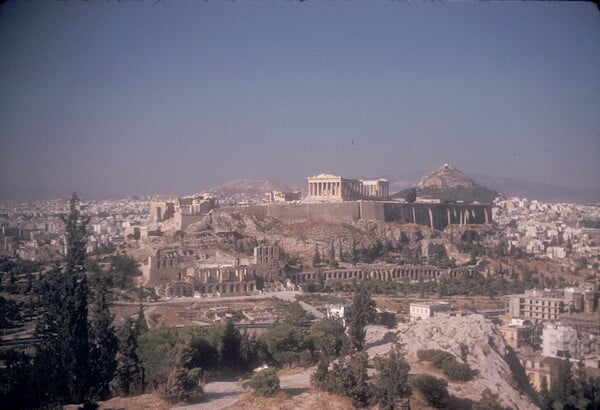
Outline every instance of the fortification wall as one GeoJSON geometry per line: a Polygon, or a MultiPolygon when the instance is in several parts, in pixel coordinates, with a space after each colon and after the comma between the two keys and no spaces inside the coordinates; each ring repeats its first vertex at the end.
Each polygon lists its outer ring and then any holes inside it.
{"type": "Polygon", "coordinates": [[[359,207],[360,211],[360,219],[365,220],[371,220],[384,221],[386,220],[385,215],[385,208],[383,202],[358,202],[359,207]]]}
{"type": "Polygon", "coordinates": [[[261,216],[267,216],[279,219],[285,221],[296,221],[319,220],[337,222],[349,222],[360,219],[360,211],[358,202],[351,202],[325,203],[301,204],[256,205],[239,208],[239,212],[261,216]]]}
{"type": "Polygon", "coordinates": [[[491,205],[473,204],[446,204],[406,203],[375,201],[345,201],[347,202],[267,205],[258,205],[240,208],[240,212],[257,215],[268,216],[285,221],[308,221],[350,222],[358,220],[374,220],[384,222],[390,222],[411,223],[428,226],[434,229],[443,230],[448,224],[483,224],[492,222],[491,205]]]}
{"type": "Polygon", "coordinates": [[[450,224],[484,224],[492,222],[491,205],[475,204],[452,204],[398,203],[384,202],[385,212],[385,221],[389,222],[394,221],[399,222],[414,223],[420,225],[427,225],[434,229],[443,229],[450,224]]]}
{"type": "Polygon", "coordinates": [[[345,202],[325,204],[306,204],[309,220],[321,220],[335,222],[351,222],[360,219],[360,212],[359,203],[354,201],[355,202],[345,202]]]}

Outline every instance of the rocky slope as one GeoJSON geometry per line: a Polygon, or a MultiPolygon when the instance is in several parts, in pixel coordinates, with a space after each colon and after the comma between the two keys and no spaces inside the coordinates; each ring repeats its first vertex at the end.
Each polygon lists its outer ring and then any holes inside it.
{"type": "MultiPolygon", "coordinates": [[[[457,397],[478,401],[483,391],[488,387],[494,394],[498,393],[501,403],[511,408],[532,410],[537,408],[526,395],[521,392],[509,364],[515,358],[509,354],[509,350],[496,326],[481,315],[470,315],[465,317],[439,317],[408,324],[400,324],[394,331],[407,352],[407,359],[411,367],[411,373],[427,373],[438,377],[445,378],[442,372],[425,363],[419,362],[416,353],[421,349],[439,349],[452,353],[461,362],[461,345],[468,346],[467,363],[477,373],[471,382],[448,382],[449,393],[457,397]]],[[[375,346],[369,349],[370,356],[385,354],[390,349],[391,344],[376,345],[388,330],[380,327],[369,327],[366,340],[375,346]]]]}
{"type": "Polygon", "coordinates": [[[328,255],[332,244],[338,257],[340,248],[345,253],[351,253],[353,245],[358,249],[369,249],[381,246],[393,252],[401,252],[405,255],[417,258],[421,256],[443,257],[447,256],[446,249],[449,245],[446,233],[432,230],[427,227],[408,224],[385,223],[373,221],[358,221],[351,223],[309,222],[294,222],[286,223],[271,217],[253,215],[244,213],[244,208],[222,208],[213,211],[202,221],[189,226],[185,232],[185,241],[209,243],[220,248],[233,246],[234,242],[250,238],[257,241],[276,242],[290,255],[299,256],[305,260],[310,262],[317,246],[322,255],[328,255]]]}

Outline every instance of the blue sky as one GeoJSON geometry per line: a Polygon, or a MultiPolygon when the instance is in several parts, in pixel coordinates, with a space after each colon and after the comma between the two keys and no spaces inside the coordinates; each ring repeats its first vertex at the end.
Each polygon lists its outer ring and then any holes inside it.
{"type": "Polygon", "coordinates": [[[231,179],[254,177],[301,183],[306,176],[326,171],[350,177],[406,176],[417,170],[429,170],[449,162],[468,173],[503,176],[553,184],[579,186],[599,185],[600,161],[600,13],[592,3],[534,2],[485,2],[239,1],[225,2],[107,2],[7,2],[0,7],[0,197],[47,196],[75,191],[98,195],[121,195],[147,193],[189,194],[231,179]]]}

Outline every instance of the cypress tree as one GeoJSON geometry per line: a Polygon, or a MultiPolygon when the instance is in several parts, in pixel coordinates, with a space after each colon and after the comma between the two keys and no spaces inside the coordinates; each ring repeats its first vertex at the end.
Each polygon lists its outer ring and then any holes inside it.
{"type": "Polygon", "coordinates": [[[349,322],[349,336],[353,345],[357,351],[363,351],[365,338],[366,333],[365,329],[366,325],[372,321],[375,314],[375,303],[371,298],[365,283],[361,283],[357,292],[355,295],[351,308],[349,322]]]}
{"type": "Polygon", "coordinates": [[[411,395],[411,389],[408,383],[408,375],[410,367],[406,361],[399,346],[394,346],[391,350],[387,359],[380,359],[376,362],[376,366],[379,372],[375,386],[375,396],[379,404],[379,408],[393,410],[398,399],[407,398],[411,395]]]}
{"type": "Polygon", "coordinates": [[[100,399],[106,399],[110,394],[109,384],[113,377],[116,367],[116,362],[115,358],[118,348],[118,342],[112,322],[114,317],[110,312],[108,307],[106,282],[101,280],[97,284],[95,303],[93,309],[93,320],[90,327],[90,361],[91,373],[94,378],[90,380],[92,389],[91,393],[92,397],[100,399]]]}
{"type": "Polygon", "coordinates": [[[144,333],[148,330],[148,326],[146,321],[145,316],[143,305],[141,302],[139,304],[137,317],[135,323],[135,330],[138,336],[144,333]]]}
{"type": "Polygon", "coordinates": [[[65,320],[62,307],[62,290],[61,281],[63,276],[58,267],[47,273],[39,288],[39,301],[42,308],[36,325],[35,336],[41,339],[38,345],[34,360],[34,378],[36,401],[42,404],[58,404],[64,402],[67,398],[67,376],[61,338],[65,327],[65,320]]]}
{"type": "Polygon", "coordinates": [[[117,332],[119,349],[117,355],[117,365],[114,379],[112,383],[113,387],[119,395],[124,395],[126,396],[141,393],[144,389],[144,371],[142,363],[137,353],[139,333],[137,324],[131,318],[127,318],[124,323],[117,332]]]}
{"type": "Polygon", "coordinates": [[[70,202],[70,212],[64,220],[66,224],[66,257],[64,267],[49,274],[41,294],[42,312],[36,328],[36,336],[41,339],[34,363],[39,380],[39,385],[42,401],[52,403],[80,403],[88,398],[89,388],[89,351],[88,328],[88,283],[84,272],[85,266],[86,227],[89,219],[82,217],[78,208],[79,199],[74,193],[70,202]]]}

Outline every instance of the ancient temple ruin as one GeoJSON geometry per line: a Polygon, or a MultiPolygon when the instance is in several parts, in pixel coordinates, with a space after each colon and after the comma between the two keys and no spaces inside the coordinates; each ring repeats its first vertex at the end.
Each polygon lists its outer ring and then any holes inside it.
{"type": "Polygon", "coordinates": [[[308,178],[308,195],[306,199],[307,202],[319,202],[355,200],[386,200],[389,196],[389,181],[385,179],[370,180],[354,179],[348,179],[338,176],[327,174],[320,174],[308,178]]]}

